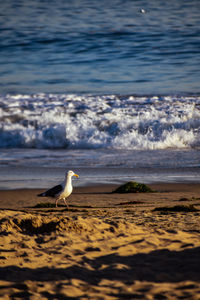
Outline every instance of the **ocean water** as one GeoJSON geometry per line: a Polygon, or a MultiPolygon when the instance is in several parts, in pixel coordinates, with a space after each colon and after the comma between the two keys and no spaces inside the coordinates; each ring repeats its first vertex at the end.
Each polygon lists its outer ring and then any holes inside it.
{"type": "Polygon", "coordinates": [[[143,1],[125,0],[98,1],[94,0],[55,1],[37,0],[1,1],[0,20],[0,189],[47,187],[60,181],[66,169],[72,169],[82,176],[75,181],[75,185],[119,183],[134,179],[145,183],[158,182],[200,182],[200,16],[200,2],[196,0],[191,1],[179,0],[165,2],[160,0],[143,1]]]}
{"type": "Polygon", "coordinates": [[[178,93],[200,93],[199,79],[200,75],[200,0],[175,0],[171,1],[155,0],[101,0],[67,0],[48,1],[44,0],[9,0],[1,1],[0,20],[0,92],[5,94],[10,93],[19,94],[56,93],[131,94],[151,94],[156,95],[178,93]],[[147,13],[140,13],[142,8],[147,13]]]}
{"type": "Polygon", "coordinates": [[[200,96],[164,96],[160,97],[156,96],[128,96],[106,95],[102,96],[67,94],[68,95],[44,94],[37,94],[33,95],[17,95],[13,96],[9,95],[0,97],[0,114],[1,118],[0,129],[0,148],[25,148],[48,149],[103,149],[142,150],[169,149],[169,148],[182,149],[196,149],[200,147],[200,96]]]}

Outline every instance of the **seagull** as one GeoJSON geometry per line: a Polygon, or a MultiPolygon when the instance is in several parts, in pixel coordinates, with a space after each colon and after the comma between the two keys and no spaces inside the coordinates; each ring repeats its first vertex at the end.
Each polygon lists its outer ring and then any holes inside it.
{"type": "Polygon", "coordinates": [[[146,10],[144,9],[140,9],[140,13],[145,14],[146,12],[146,10]]]}
{"type": "Polygon", "coordinates": [[[66,203],[66,198],[71,194],[73,189],[72,184],[72,177],[75,176],[78,178],[80,176],[71,171],[66,172],[64,182],[59,185],[57,185],[46,191],[42,193],[37,195],[39,197],[48,197],[55,198],[56,200],[56,207],[59,200],[63,199],[64,202],[67,207],[68,208],[69,208],[67,202],[66,203]]]}

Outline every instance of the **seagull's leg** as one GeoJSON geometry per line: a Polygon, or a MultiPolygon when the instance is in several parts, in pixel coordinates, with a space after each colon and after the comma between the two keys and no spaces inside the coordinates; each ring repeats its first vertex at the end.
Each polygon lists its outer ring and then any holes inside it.
{"type": "Polygon", "coordinates": [[[58,206],[57,205],[59,198],[56,198],[56,203],[55,201],[56,207],[57,209],[58,206]]]}
{"type": "Polygon", "coordinates": [[[68,204],[65,199],[64,197],[63,200],[65,204],[66,205],[68,210],[69,210],[69,208],[68,204]]]}

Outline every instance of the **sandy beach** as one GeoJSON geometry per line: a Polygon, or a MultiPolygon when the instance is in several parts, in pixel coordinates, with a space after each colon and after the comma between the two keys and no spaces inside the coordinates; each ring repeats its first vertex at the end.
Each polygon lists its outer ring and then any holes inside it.
{"type": "MultiPolygon", "coordinates": [[[[5,190],[0,192],[0,299],[142,299],[200,299],[200,184],[166,183],[150,185],[159,192],[146,194],[113,194],[114,186],[109,185],[75,188],[69,199],[70,210],[63,206],[56,208],[52,207],[34,207],[42,201],[35,196],[42,190],[5,190]],[[176,207],[175,211],[166,209],[176,207]]],[[[43,198],[42,202],[54,202],[43,198]]]]}
{"type": "Polygon", "coordinates": [[[106,0],[80,1],[23,1],[9,0],[1,1],[0,22],[0,232],[0,300],[63,300],[68,299],[93,300],[142,299],[146,300],[179,299],[200,300],[200,76],[200,0],[162,1],[111,1],[106,0]],[[139,188],[141,193],[112,193],[116,188],[131,181],[137,182],[131,188],[139,188]],[[43,197],[50,188],[49,194],[67,198],[68,206],[61,201],[55,207],[55,200],[43,197]],[[151,186],[144,194],[145,184],[151,186]]]}

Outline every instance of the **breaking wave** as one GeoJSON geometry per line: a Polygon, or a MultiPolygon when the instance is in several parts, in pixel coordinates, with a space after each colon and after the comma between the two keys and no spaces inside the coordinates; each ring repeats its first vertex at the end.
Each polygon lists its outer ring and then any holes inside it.
{"type": "Polygon", "coordinates": [[[130,96],[108,95],[99,96],[70,94],[66,95],[42,94],[37,94],[33,95],[8,95],[0,97],[0,148],[18,148],[61,149],[69,148],[84,149],[106,148],[117,149],[141,149],[145,150],[150,149],[185,148],[196,148],[200,146],[200,96],[130,96]]]}

